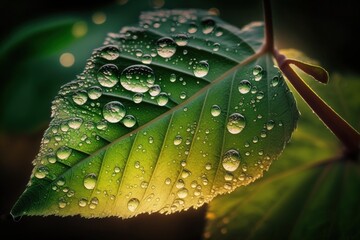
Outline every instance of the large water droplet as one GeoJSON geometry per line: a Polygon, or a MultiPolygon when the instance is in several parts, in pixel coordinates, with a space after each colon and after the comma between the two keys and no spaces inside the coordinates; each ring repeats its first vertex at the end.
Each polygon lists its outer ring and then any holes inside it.
{"type": "Polygon", "coordinates": [[[100,87],[96,86],[89,88],[88,91],[88,95],[90,99],[95,100],[99,98],[100,96],[101,98],[102,93],[102,89],[100,87]]]}
{"type": "Polygon", "coordinates": [[[136,123],[136,119],[135,118],[133,115],[126,115],[123,119],[122,121],[125,126],[129,128],[133,127],[136,123]]]}
{"type": "Polygon", "coordinates": [[[109,45],[104,47],[100,50],[100,56],[105,59],[108,60],[114,60],[118,58],[120,54],[119,49],[117,46],[113,45],[109,45]]]}
{"type": "Polygon", "coordinates": [[[188,38],[186,34],[176,34],[178,35],[174,36],[175,41],[178,46],[186,46],[188,42],[188,38]]]}
{"type": "Polygon", "coordinates": [[[148,91],[150,87],[154,85],[155,80],[155,76],[153,71],[150,67],[143,65],[133,65],[124,69],[121,74],[120,81],[121,85],[126,89],[133,92],[139,93],[143,93],[148,91]]]}
{"type": "Polygon", "coordinates": [[[112,64],[106,64],[100,68],[97,74],[97,79],[100,85],[104,87],[108,87],[109,88],[115,86],[115,85],[118,81],[118,69],[116,65],[112,64]]]}
{"type": "Polygon", "coordinates": [[[66,160],[71,154],[72,153],[72,149],[66,146],[62,146],[64,147],[60,147],[57,151],[56,154],[58,158],[62,160],[66,160]]]}
{"type": "Polygon", "coordinates": [[[139,201],[137,198],[133,198],[129,200],[127,206],[129,211],[134,212],[137,208],[138,207],[140,202],[139,201]]]}
{"type": "Polygon", "coordinates": [[[159,106],[163,106],[167,104],[169,99],[168,95],[165,93],[160,93],[157,98],[158,99],[156,99],[159,106]]]}
{"type": "Polygon", "coordinates": [[[162,37],[164,38],[160,38],[157,42],[157,52],[161,57],[165,58],[169,58],[175,54],[176,50],[176,44],[172,38],[166,37],[162,37]]]}
{"type": "Polygon", "coordinates": [[[249,92],[250,92],[252,84],[251,86],[251,83],[247,80],[242,80],[239,85],[238,88],[238,89],[241,94],[245,94],[249,92]]]}
{"type": "Polygon", "coordinates": [[[245,127],[246,124],[245,117],[239,113],[234,113],[229,116],[227,126],[228,131],[233,134],[237,134],[241,132],[245,127]]]}
{"type": "Polygon", "coordinates": [[[111,123],[116,123],[120,121],[125,115],[126,111],[124,105],[121,103],[117,101],[113,101],[108,103],[103,107],[103,115],[104,119],[111,123]]]}
{"type": "Polygon", "coordinates": [[[82,90],[75,92],[73,96],[72,97],[73,101],[78,105],[82,105],[86,103],[88,99],[88,96],[86,91],[82,90]]]}
{"type": "Polygon", "coordinates": [[[215,117],[219,116],[221,113],[221,108],[217,105],[213,105],[211,108],[211,115],[215,117]]]}
{"type": "Polygon", "coordinates": [[[201,21],[202,29],[202,30],[204,34],[208,34],[212,32],[214,30],[215,26],[215,21],[211,18],[206,18],[201,21]]]}
{"type": "Polygon", "coordinates": [[[199,78],[202,77],[206,76],[208,74],[209,70],[209,65],[207,61],[203,60],[194,65],[193,70],[194,75],[199,78]]]}
{"type": "Polygon", "coordinates": [[[96,184],[97,178],[96,174],[92,173],[91,173],[87,175],[86,175],[83,181],[83,183],[85,188],[91,190],[95,188],[96,184]]]}
{"type": "Polygon", "coordinates": [[[241,158],[239,152],[236,150],[232,149],[228,151],[223,155],[222,164],[223,168],[227,171],[232,172],[236,170],[239,167],[241,158]]]}

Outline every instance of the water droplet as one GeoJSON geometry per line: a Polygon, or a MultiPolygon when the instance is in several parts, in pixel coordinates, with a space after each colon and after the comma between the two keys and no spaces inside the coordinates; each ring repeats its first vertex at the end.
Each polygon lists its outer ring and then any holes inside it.
{"type": "Polygon", "coordinates": [[[127,206],[129,211],[134,212],[136,210],[140,203],[138,199],[137,198],[133,198],[129,200],[127,206]]]}
{"type": "Polygon", "coordinates": [[[136,93],[133,95],[133,99],[134,103],[138,103],[137,104],[142,102],[143,98],[143,94],[141,93],[136,93]]]}
{"type": "Polygon", "coordinates": [[[64,186],[65,184],[65,179],[62,177],[58,179],[56,183],[56,185],[60,186],[64,186]]]}
{"type": "Polygon", "coordinates": [[[186,93],[185,92],[181,92],[179,97],[181,98],[179,99],[185,99],[186,97],[186,93]]]}
{"type": "Polygon", "coordinates": [[[87,199],[83,198],[79,199],[78,205],[81,207],[85,207],[87,204],[87,199]]]}
{"type": "Polygon", "coordinates": [[[120,121],[125,115],[126,111],[124,105],[121,103],[117,101],[113,101],[108,103],[103,107],[103,115],[104,119],[111,123],[116,123],[120,121]]]}
{"type": "Polygon", "coordinates": [[[226,172],[224,176],[225,181],[232,181],[234,176],[233,175],[232,173],[226,172]]]}
{"type": "Polygon", "coordinates": [[[181,179],[179,179],[176,183],[176,188],[181,189],[182,187],[183,189],[185,185],[183,180],[181,179]]]}
{"type": "Polygon", "coordinates": [[[197,32],[198,28],[198,26],[194,23],[190,23],[188,30],[188,33],[192,34],[197,32]]]}
{"type": "Polygon", "coordinates": [[[228,131],[232,134],[237,134],[241,132],[245,127],[246,124],[245,117],[239,113],[234,113],[229,116],[227,126],[228,131]]]}
{"type": "Polygon", "coordinates": [[[141,49],[137,49],[135,50],[135,54],[137,57],[141,57],[143,54],[143,53],[141,49]]]}
{"type": "Polygon", "coordinates": [[[182,137],[179,135],[177,135],[174,139],[174,145],[176,145],[176,146],[181,144],[182,140],[182,137]]]}
{"type": "Polygon", "coordinates": [[[154,85],[155,80],[155,76],[153,71],[150,67],[143,65],[133,65],[124,69],[121,74],[120,81],[121,85],[127,90],[137,93],[143,93],[148,91],[150,87],[154,85]]]}
{"type": "Polygon", "coordinates": [[[83,105],[87,102],[88,98],[87,92],[83,90],[81,90],[76,92],[75,92],[73,96],[72,97],[73,101],[78,105],[83,105]]]}
{"type": "Polygon", "coordinates": [[[211,18],[206,18],[201,21],[202,29],[202,30],[204,34],[208,34],[212,32],[214,30],[215,26],[215,21],[211,18]]]}
{"type": "Polygon", "coordinates": [[[264,98],[264,93],[265,92],[259,91],[256,96],[257,99],[260,100],[264,98]]]}
{"type": "Polygon", "coordinates": [[[141,182],[140,186],[142,187],[140,188],[146,189],[148,186],[148,182],[144,181],[142,182],[141,182]]]}
{"type": "Polygon", "coordinates": [[[117,46],[113,45],[110,45],[103,47],[100,52],[100,56],[105,59],[108,60],[114,60],[118,58],[120,54],[119,49],[117,46]]]}
{"type": "Polygon", "coordinates": [[[94,197],[93,197],[90,202],[89,207],[91,209],[95,209],[97,206],[99,202],[98,198],[94,197]]]}
{"type": "Polygon", "coordinates": [[[108,87],[109,88],[115,86],[118,81],[118,69],[116,65],[112,64],[105,64],[107,65],[103,65],[99,70],[97,74],[97,79],[100,85],[104,87],[108,87]]]}
{"type": "Polygon", "coordinates": [[[67,203],[62,197],[61,200],[60,198],[58,204],[59,208],[61,208],[62,209],[66,207],[67,203]]]}
{"type": "Polygon", "coordinates": [[[259,74],[263,71],[263,68],[261,66],[257,65],[253,68],[252,74],[253,72],[254,77],[255,76],[259,74]]]}
{"type": "Polygon", "coordinates": [[[175,74],[171,74],[170,77],[170,82],[175,82],[176,80],[176,75],[175,74]]]}
{"type": "Polygon", "coordinates": [[[188,194],[188,190],[186,188],[182,188],[178,190],[177,195],[178,197],[184,199],[182,198],[186,198],[188,194]]]}
{"type": "Polygon", "coordinates": [[[66,146],[62,146],[64,147],[60,147],[57,151],[56,154],[59,159],[64,160],[68,159],[68,158],[71,154],[72,153],[72,149],[66,146]]]}
{"type": "Polygon", "coordinates": [[[142,63],[145,64],[151,64],[152,60],[152,56],[148,54],[144,54],[141,59],[142,63]]]}
{"type": "Polygon", "coordinates": [[[174,39],[177,45],[180,46],[186,46],[188,42],[188,38],[186,34],[176,34],[178,35],[174,36],[174,39]]]}
{"type": "Polygon", "coordinates": [[[268,130],[272,130],[274,128],[275,124],[276,123],[272,120],[269,120],[266,124],[266,129],[268,130]]]}
{"type": "Polygon", "coordinates": [[[69,127],[73,129],[79,129],[81,126],[83,122],[84,121],[80,118],[73,118],[69,120],[68,123],[69,127]]]}
{"type": "Polygon", "coordinates": [[[215,117],[219,116],[221,113],[221,108],[217,105],[213,105],[211,108],[211,115],[215,117]]]}
{"type": "Polygon", "coordinates": [[[163,106],[167,104],[169,99],[168,95],[165,93],[160,93],[157,98],[157,102],[159,106],[163,106]]]}
{"type": "Polygon", "coordinates": [[[49,169],[45,166],[43,165],[39,165],[36,169],[34,174],[36,178],[41,179],[45,178],[48,174],[49,173],[49,169]]]}
{"type": "Polygon", "coordinates": [[[157,85],[152,86],[149,90],[149,94],[152,96],[156,96],[160,94],[161,90],[160,86],[156,84],[157,85]]]}
{"type": "Polygon", "coordinates": [[[136,119],[135,118],[133,115],[126,115],[123,119],[122,121],[125,126],[129,128],[133,127],[136,123],[136,119]]]}
{"type": "Polygon", "coordinates": [[[98,122],[96,126],[97,129],[100,130],[106,130],[108,126],[107,127],[107,122],[103,120],[99,122],[98,122]]]}
{"type": "Polygon", "coordinates": [[[47,159],[49,163],[53,164],[56,163],[57,160],[54,154],[49,154],[51,155],[48,155],[47,159]]]}
{"type": "Polygon", "coordinates": [[[211,163],[207,163],[205,166],[206,171],[207,170],[211,170],[212,166],[211,163]]]}
{"type": "Polygon", "coordinates": [[[164,38],[160,38],[157,42],[157,54],[164,58],[169,58],[175,54],[176,50],[176,44],[172,38],[166,37],[162,37],[164,38]]]}
{"type": "Polygon", "coordinates": [[[116,166],[115,168],[114,166],[114,172],[117,173],[118,173],[122,170],[120,168],[116,166]]]}
{"type": "Polygon", "coordinates": [[[217,50],[218,52],[220,48],[220,44],[218,43],[214,43],[213,46],[213,51],[217,52],[217,50]]]}
{"type": "Polygon", "coordinates": [[[194,65],[193,70],[194,75],[199,78],[203,77],[207,75],[209,71],[209,65],[207,61],[203,60],[194,65]]]}
{"type": "Polygon", "coordinates": [[[101,97],[102,93],[102,89],[100,87],[96,86],[89,88],[88,91],[88,97],[93,100],[95,100],[101,97]]]}
{"type": "Polygon", "coordinates": [[[166,178],[165,180],[165,184],[168,185],[172,184],[171,183],[171,179],[170,178],[166,178]]]}
{"type": "Polygon", "coordinates": [[[97,178],[96,174],[92,173],[91,173],[87,175],[86,175],[83,181],[84,187],[89,190],[91,190],[95,188],[96,184],[97,178]]]}
{"type": "Polygon", "coordinates": [[[228,151],[224,154],[222,161],[222,165],[225,170],[231,172],[235,171],[239,166],[240,164],[240,155],[238,151],[233,149],[232,149],[228,151]]]}
{"type": "Polygon", "coordinates": [[[245,94],[249,92],[250,92],[252,86],[250,82],[247,80],[242,80],[239,85],[238,88],[238,89],[241,94],[245,94]]]}
{"type": "Polygon", "coordinates": [[[271,85],[272,87],[276,87],[277,86],[279,82],[279,78],[276,76],[274,77],[273,77],[271,81],[271,85]]]}

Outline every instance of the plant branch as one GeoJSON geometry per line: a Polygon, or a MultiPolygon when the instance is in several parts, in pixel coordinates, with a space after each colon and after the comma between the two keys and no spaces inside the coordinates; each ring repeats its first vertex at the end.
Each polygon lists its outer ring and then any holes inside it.
{"type": "Polygon", "coordinates": [[[337,137],[343,144],[348,152],[349,153],[355,153],[359,152],[360,142],[360,134],[315,93],[296,73],[290,66],[291,61],[277,51],[274,45],[273,26],[270,0],[263,0],[264,15],[265,23],[265,42],[260,52],[268,52],[273,54],[282,72],[294,87],[303,99],[314,112],[321,120],[337,137]]]}

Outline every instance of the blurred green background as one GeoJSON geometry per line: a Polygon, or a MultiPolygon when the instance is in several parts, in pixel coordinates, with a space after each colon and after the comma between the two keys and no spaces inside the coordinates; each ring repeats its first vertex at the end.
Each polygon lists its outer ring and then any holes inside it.
{"type": "MultiPolygon", "coordinates": [[[[221,18],[233,25],[240,27],[252,21],[262,21],[261,1],[239,1],[225,0],[201,0],[197,1],[181,0],[134,0],[72,1],[68,0],[56,1],[34,0],[30,1],[10,0],[2,0],[0,4],[1,9],[0,24],[0,67],[1,71],[0,96],[0,229],[16,236],[26,233],[38,239],[49,238],[64,238],[68,236],[95,239],[101,237],[109,239],[155,239],[165,236],[169,239],[200,239],[204,228],[206,207],[196,211],[192,210],[171,216],[153,215],[145,215],[129,220],[123,220],[114,218],[86,220],[76,217],[63,219],[55,217],[25,217],[19,222],[14,222],[9,215],[10,209],[25,187],[32,169],[31,162],[38,151],[41,137],[50,119],[51,102],[62,84],[74,79],[84,68],[86,59],[91,55],[93,49],[101,46],[107,33],[119,31],[121,27],[136,23],[141,11],[157,9],[192,8],[211,9],[218,12],[221,18]]],[[[354,6],[353,1],[346,0],[341,2],[329,1],[293,1],[279,0],[273,2],[273,11],[276,42],[279,48],[294,48],[317,60],[332,74],[351,76],[359,76],[359,69],[357,57],[360,53],[360,48],[355,36],[360,20],[360,10],[354,6]]],[[[359,130],[359,117],[352,118],[352,122],[359,130]]]]}

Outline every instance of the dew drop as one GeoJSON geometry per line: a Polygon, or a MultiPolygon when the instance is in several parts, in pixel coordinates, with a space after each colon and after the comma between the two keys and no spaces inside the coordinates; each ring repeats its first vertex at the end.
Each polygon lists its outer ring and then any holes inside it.
{"type": "Polygon", "coordinates": [[[269,120],[266,124],[266,129],[268,130],[272,130],[274,128],[275,124],[276,123],[272,120],[269,120]]]}
{"type": "Polygon", "coordinates": [[[242,94],[248,94],[246,93],[250,92],[252,86],[250,82],[247,80],[242,80],[239,85],[238,88],[239,92],[242,94]]]}
{"type": "Polygon", "coordinates": [[[229,116],[227,126],[228,131],[232,134],[237,134],[241,132],[245,127],[246,124],[245,117],[239,113],[234,113],[229,116]]]}
{"type": "Polygon", "coordinates": [[[87,94],[88,92],[88,97],[93,100],[95,100],[101,97],[102,93],[102,89],[100,87],[96,86],[89,88],[87,94]]]}
{"type": "Polygon", "coordinates": [[[166,178],[165,180],[165,184],[168,185],[172,184],[171,183],[171,179],[170,178],[166,178]]]}
{"type": "Polygon", "coordinates": [[[118,81],[118,69],[116,65],[112,64],[105,64],[107,65],[103,65],[99,70],[97,74],[97,79],[100,85],[104,87],[108,87],[109,88],[115,86],[118,81]]]}
{"type": "Polygon", "coordinates": [[[56,154],[59,159],[64,160],[68,159],[68,158],[71,154],[72,153],[72,149],[66,146],[62,146],[64,147],[60,147],[57,151],[56,154]]]}
{"type": "Polygon", "coordinates": [[[65,200],[61,198],[58,203],[59,208],[63,209],[64,208],[65,208],[67,204],[65,200]]]}
{"type": "Polygon", "coordinates": [[[211,163],[207,163],[205,166],[206,171],[207,170],[211,170],[212,168],[212,167],[211,163]]]}
{"type": "Polygon", "coordinates": [[[165,93],[160,93],[157,98],[158,99],[156,99],[159,106],[163,106],[167,104],[169,99],[168,95],[165,93]]]}
{"type": "Polygon", "coordinates": [[[91,190],[95,188],[96,184],[97,178],[96,174],[92,173],[91,173],[87,175],[86,175],[83,181],[84,187],[89,190],[91,190]]]}
{"type": "Polygon", "coordinates": [[[217,105],[213,105],[211,108],[211,115],[215,117],[219,116],[221,113],[221,108],[217,105]]]}
{"type": "Polygon", "coordinates": [[[260,100],[264,98],[264,93],[265,92],[259,91],[256,96],[257,99],[260,100]]]}
{"type": "Polygon", "coordinates": [[[186,188],[182,188],[178,190],[177,195],[178,197],[182,199],[186,198],[188,194],[188,190],[186,188]]]}
{"type": "Polygon", "coordinates": [[[137,198],[133,198],[129,200],[127,204],[128,210],[132,212],[135,212],[140,203],[138,199],[137,198]]]}
{"type": "Polygon", "coordinates": [[[162,37],[164,38],[160,38],[157,42],[157,54],[164,58],[169,58],[175,54],[176,50],[176,44],[172,38],[166,37],[162,37]]]}
{"type": "Polygon", "coordinates": [[[180,46],[186,46],[188,42],[188,38],[186,34],[178,34],[174,36],[174,39],[177,45],[180,46]]]}
{"type": "Polygon", "coordinates": [[[203,60],[194,65],[193,70],[194,75],[199,78],[203,77],[207,75],[209,71],[209,65],[207,61],[205,60],[203,60]]]}
{"type": "Polygon", "coordinates": [[[222,163],[223,168],[227,171],[232,172],[234,171],[239,167],[240,163],[240,155],[238,151],[233,149],[230,149],[232,150],[228,150],[223,156],[222,163]]]}
{"type": "Polygon", "coordinates": [[[91,209],[95,209],[97,206],[99,202],[98,198],[94,197],[93,197],[90,202],[89,207],[91,209]]]}
{"type": "Polygon", "coordinates": [[[75,92],[72,97],[73,101],[78,105],[83,105],[87,102],[88,98],[87,92],[83,90],[82,90],[75,92]]]}
{"type": "Polygon", "coordinates": [[[217,50],[218,52],[220,48],[220,44],[218,43],[214,43],[213,46],[213,51],[217,52],[217,50]]]}
{"type": "Polygon", "coordinates": [[[271,85],[272,87],[276,87],[277,86],[279,82],[279,78],[276,76],[274,77],[273,77],[271,81],[271,85]]]}
{"type": "Polygon", "coordinates": [[[143,53],[141,49],[137,49],[135,50],[135,54],[137,57],[141,57],[143,54],[143,53]]]}
{"type": "Polygon", "coordinates": [[[198,28],[198,26],[194,23],[190,23],[188,30],[188,33],[192,34],[197,32],[198,28]]]}
{"type": "Polygon", "coordinates": [[[152,96],[156,96],[160,94],[161,90],[160,86],[156,84],[149,89],[149,94],[152,96]]]}
{"type": "Polygon", "coordinates": [[[137,93],[143,93],[148,91],[150,87],[154,85],[155,80],[155,76],[153,71],[150,67],[143,65],[133,65],[124,69],[121,74],[120,81],[121,85],[127,90],[137,93]]]}
{"type": "Polygon", "coordinates": [[[145,64],[151,64],[152,60],[152,56],[148,54],[144,54],[141,59],[142,63],[145,64]]]}
{"type": "Polygon", "coordinates": [[[81,126],[83,122],[84,121],[80,118],[75,118],[77,117],[70,119],[68,122],[68,126],[73,129],[79,129],[81,126]]]}
{"type": "Polygon", "coordinates": [[[124,125],[125,126],[129,128],[133,128],[131,127],[135,126],[136,122],[136,120],[134,116],[132,115],[126,115],[123,119],[122,121],[124,125]]]}
{"type": "Polygon", "coordinates": [[[257,65],[253,68],[252,74],[253,72],[254,77],[255,76],[259,74],[263,71],[263,68],[261,66],[257,65]]]}
{"type": "Polygon", "coordinates": [[[204,34],[208,34],[212,32],[214,30],[215,26],[215,21],[211,18],[206,18],[201,21],[202,29],[202,30],[204,34]]]}
{"type": "Polygon", "coordinates": [[[109,45],[104,47],[100,50],[100,56],[105,59],[108,60],[114,60],[118,58],[120,54],[119,49],[117,46],[113,45],[109,45]]]}
{"type": "Polygon", "coordinates": [[[171,74],[170,77],[170,82],[175,82],[176,80],[176,75],[175,74],[171,74]]]}
{"type": "Polygon", "coordinates": [[[123,104],[117,101],[113,101],[104,105],[103,110],[103,115],[104,119],[111,123],[116,123],[118,122],[124,117],[126,112],[125,108],[123,104]]]}
{"type": "Polygon", "coordinates": [[[49,169],[45,166],[43,165],[39,165],[36,169],[34,174],[36,178],[41,179],[45,178],[48,174],[49,173],[49,169]]]}
{"type": "Polygon", "coordinates": [[[182,140],[183,140],[181,136],[180,135],[176,135],[178,136],[175,136],[174,141],[174,145],[176,145],[176,146],[181,144],[182,140]]]}
{"type": "Polygon", "coordinates": [[[132,100],[133,98],[134,103],[138,104],[142,102],[143,100],[143,94],[141,93],[136,93],[134,94],[132,100]]]}
{"type": "Polygon", "coordinates": [[[87,199],[83,198],[79,199],[78,205],[81,207],[85,207],[87,204],[87,199]]]}
{"type": "Polygon", "coordinates": [[[185,99],[186,97],[186,93],[185,92],[181,92],[179,97],[181,98],[179,99],[185,99]]]}

